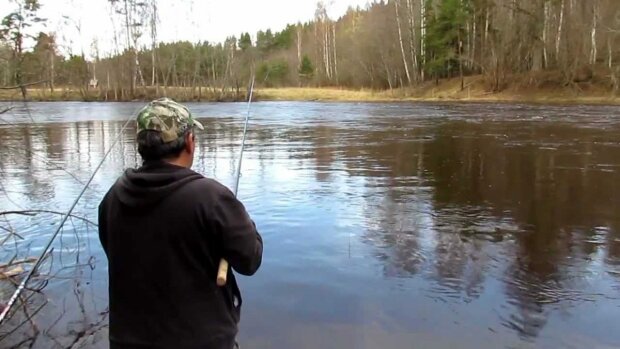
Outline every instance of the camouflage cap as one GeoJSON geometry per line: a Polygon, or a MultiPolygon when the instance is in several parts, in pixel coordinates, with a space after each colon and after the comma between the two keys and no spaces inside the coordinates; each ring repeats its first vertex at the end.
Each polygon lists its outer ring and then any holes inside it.
{"type": "Polygon", "coordinates": [[[188,108],[168,98],[161,98],[151,102],[139,111],[137,118],[137,132],[148,130],[160,131],[162,135],[162,140],[166,143],[173,141],[184,135],[188,128],[196,127],[201,130],[204,129],[203,125],[194,119],[188,108]]]}

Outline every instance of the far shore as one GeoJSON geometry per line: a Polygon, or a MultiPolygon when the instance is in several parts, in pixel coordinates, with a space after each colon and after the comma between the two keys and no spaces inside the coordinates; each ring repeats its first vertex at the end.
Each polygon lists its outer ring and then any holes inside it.
{"type": "MultiPolygon", "coordinates": [[[[594,83],[575,84],[571,86],[518,86],[514,84],[498,92],[489,91],[480,78],[471,77],[466,79],[462,89],[460,79],[443,80],[437,84],[430,82],[411,88],[398,88],[389,90],[351,89],[332,87],[297,87],[257,88],[254,92],[254,101],[313,101],[336,102],[396,102],[407,101],[430,102],[497,102],[551,104],[579,104],[620,105],[620,96],[614,94],[608,86],[594,83]]],[[[215,90],[205,87],[138,87],[131,98],[114,92],[101,89],[81,89],[57,87],[52,93],[49,88],[28,89],[27,100],[32,101],[145,101],[166,96],[182,102],[214,102],[219,101],[224,102],[243,101],[247,99],[247,90],[228,90],[223,92],[219,89],[215,90]]],[[[23,99],[17,90],[5,91],[0,91],[0,101],[19,101],[23,99]]]]}

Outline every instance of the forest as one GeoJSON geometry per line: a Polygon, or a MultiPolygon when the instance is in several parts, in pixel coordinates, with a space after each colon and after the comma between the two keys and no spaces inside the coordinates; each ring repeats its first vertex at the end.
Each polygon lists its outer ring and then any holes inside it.
{"type": "Polygon", "coordinates": [[[51,93],[59,89],[77,91],[84,99],[125,100],[158,95],[172,95],[181,90],[193,98],[227,99],[244,97],[252,75],[258,87],[309,87],[382,90],[413,89],[422,84],[437,83],[445,79],[460,79],[460,89],[466,88],[465,77],[480,76],[489,93],[501,92],[511,84],[518,83],[525,86],[580,89],[580,83],[595,84],[614,94],[620,89],[620,55],[617,48],[620,37],[620,7],[617,0],[394,0],[369,2],[365,8],[350,8],[341,18],[329,18],[327,2],[318,1],[313,19],[305,23],[294,23],[279,31],[266,30],[232,35],[223,42],[160,42],[157,28],[163,19],[158,11],[158,0],[108,0],[115,29],[109,34],[114,44],[114,51],[102,55],[95,41],[90,46],[90,51],[63,56],[57,47],[56,32],[32,31],[34,24],[46,22],[38,15],[46,0],[14,0],[16,10],[4,17],[0,26],[0,83],[3,89],[18,89],[25,98],[29,88],[47,89],[51,93]]]}

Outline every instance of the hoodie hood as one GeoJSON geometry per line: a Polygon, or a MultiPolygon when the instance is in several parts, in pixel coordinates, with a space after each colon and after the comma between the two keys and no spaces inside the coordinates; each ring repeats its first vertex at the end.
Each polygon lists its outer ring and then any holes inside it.
{"type": "Polygon", "coordinates": [[[122,204],[129,207],[136,208],[142,208],[154,206],[180,188],[191,182],[205,177],[187,168],[167,163],[162,161],[156,162],[148,162],[138,169],[127,169],[115,188],[116,194],[122,204]]]}

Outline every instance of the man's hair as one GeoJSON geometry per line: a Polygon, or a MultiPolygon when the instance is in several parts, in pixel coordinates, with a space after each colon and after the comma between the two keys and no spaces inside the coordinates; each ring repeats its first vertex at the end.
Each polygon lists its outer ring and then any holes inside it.
{"type": "Polygon", "coordinates": [[[194,132],[190,127],[184,134],[175,140],[167,143],[164,142],[160,131],[148,130],[140,131],[137,136],[138,151],[144,161],[154,161],[175,158],[179,156],[184,149],[186,145],[185,139],[188,134],[194,132]]]}

